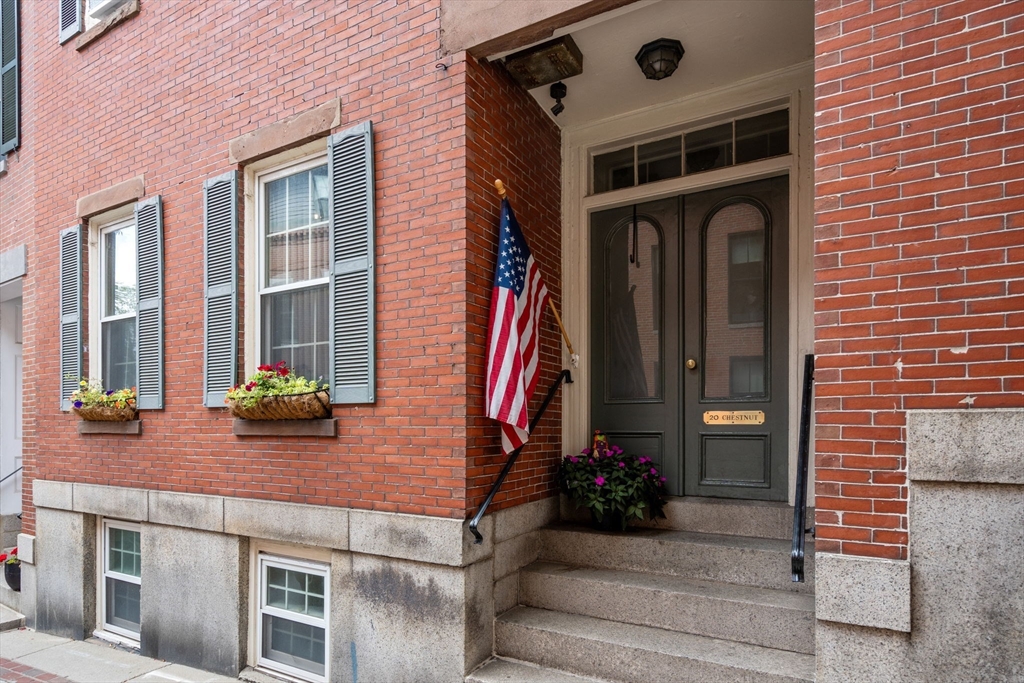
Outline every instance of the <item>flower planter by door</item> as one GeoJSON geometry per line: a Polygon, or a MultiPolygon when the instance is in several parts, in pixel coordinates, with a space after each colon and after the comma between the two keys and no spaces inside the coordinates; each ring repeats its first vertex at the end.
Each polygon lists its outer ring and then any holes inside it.
{"type": "Polygon", "coordinates": [[[20,592],[21,584],[21,567],[20,563],[4,563],[4,573],[5,579],[9,587],[16,592],[20,592]]]}

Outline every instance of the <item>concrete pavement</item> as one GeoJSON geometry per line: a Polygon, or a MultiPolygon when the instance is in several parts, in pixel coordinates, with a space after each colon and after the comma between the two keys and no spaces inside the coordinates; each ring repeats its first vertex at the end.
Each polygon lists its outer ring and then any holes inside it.
{"type": "Polygon", "coordinates": [[[22,628],[0,632],[0,683],[235,683],[235,679],[142,656],[94,638],[86,641],[75,641],[22,628]]]}

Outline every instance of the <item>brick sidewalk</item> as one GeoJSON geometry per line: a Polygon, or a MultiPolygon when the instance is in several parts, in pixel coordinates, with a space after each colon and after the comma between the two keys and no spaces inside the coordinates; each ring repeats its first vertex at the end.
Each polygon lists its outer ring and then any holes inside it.
{"type": "Polygon", "coordinates": [[[0,682],[5,683],[71,683],[68,679],[30,667],[12,660],[0,657],[0,682]]]}

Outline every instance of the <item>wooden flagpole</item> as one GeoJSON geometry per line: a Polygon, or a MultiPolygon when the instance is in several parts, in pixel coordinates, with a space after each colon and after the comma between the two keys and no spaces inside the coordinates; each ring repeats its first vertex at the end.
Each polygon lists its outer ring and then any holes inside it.
{"type": "MultiPolygon", "coordinates": [[[[579,357],[575,353],[571,341],[563,324],[560,316],[550,296],[548,302],[551,310],[558,325],[570,355],[570,358],[574,367],[578,366],[579,357]]],[[[494,184],[500,199],[505,199],[507,195],[507,191],[503,183],[500,179],[495,179],[494,184]]]]}

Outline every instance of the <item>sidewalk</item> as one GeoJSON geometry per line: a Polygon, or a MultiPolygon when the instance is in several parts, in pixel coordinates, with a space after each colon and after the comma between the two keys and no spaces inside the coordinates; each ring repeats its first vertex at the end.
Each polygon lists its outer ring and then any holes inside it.
{"type": "Polygon", "coordinates": [[[237,683],[235,679],[138,655],[96,639],[77,641],[23,629],[0,632],[0,683],[167,683],[172,682],[195,683],[237,683]]]}

